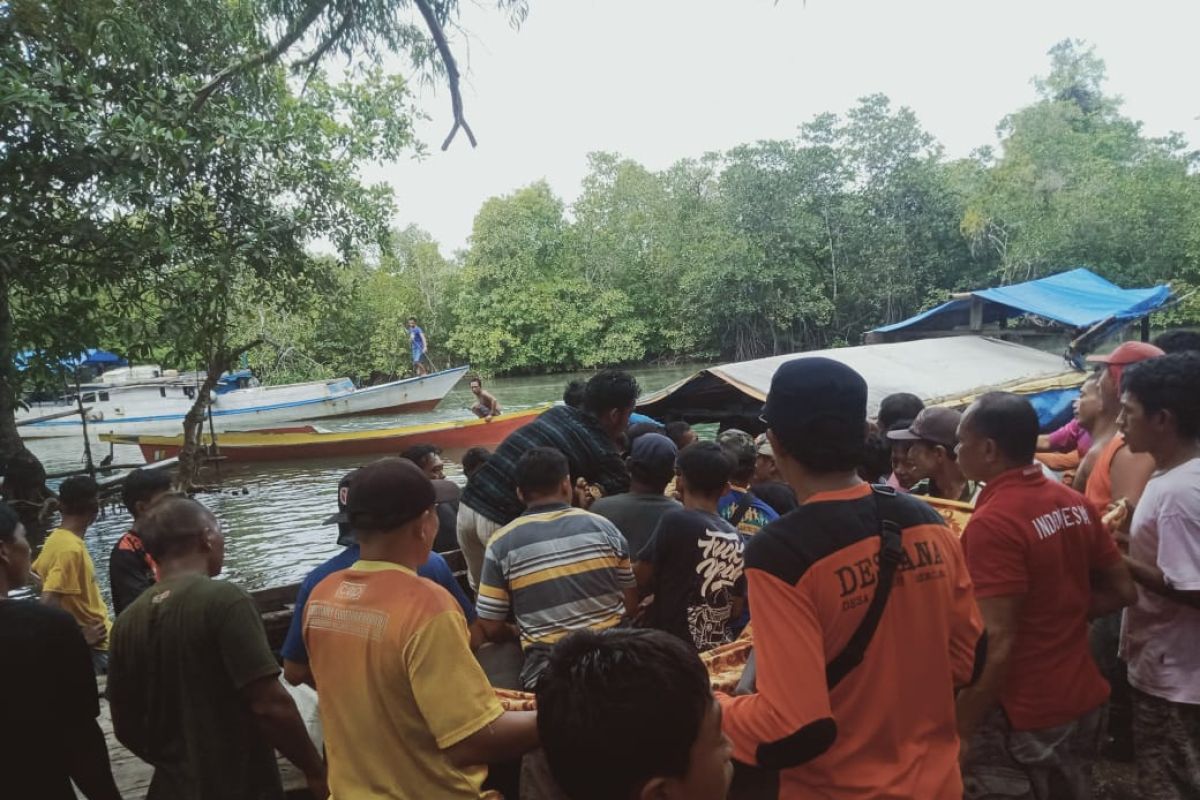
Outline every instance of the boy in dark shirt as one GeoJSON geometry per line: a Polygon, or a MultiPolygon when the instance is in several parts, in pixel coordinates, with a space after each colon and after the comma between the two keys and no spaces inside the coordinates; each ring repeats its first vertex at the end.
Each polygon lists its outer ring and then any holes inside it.
{"type": "Polygon", "coordinates": [[[684,509],[671,511],[664,515],[650,540],[638,555],[634,570],[641,596],[655,595],[650,610],[650,626],[672,633],[702,652],[732,639],[731,622],[740,616],[744,604],[743,537],[718,512],[719,501],[728,489],[733,464],[720,446],[710,442],[700,442],[682,450],[677,461],[678,488],[683,498],[684,509]]]}
{"type": "Polygon", "coordinates": [[[112,600],[115,614],[119,614],[157,580],[157,570],[154,560],[147,552],[137,530],[137,521],[158,498],[170,491],[171,485],[170,475],[164,471],[135,469],[127,477],[123,486],[122,500],[132,517],[131,527],[115,544],[111,551],[109,573],[112,600]]]}

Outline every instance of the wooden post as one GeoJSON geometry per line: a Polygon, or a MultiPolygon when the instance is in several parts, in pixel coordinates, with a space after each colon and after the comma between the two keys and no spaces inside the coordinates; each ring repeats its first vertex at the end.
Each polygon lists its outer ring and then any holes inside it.
{"type": "Polygon", "coordinates": [[[970,299],[969,318],[969,329],[976,332],[982,330],[984,316],[983,311],[984,311],[983,300],[976,296],[972,295],[970,299]]]}
{"type": "Polygon", "coordinates": [[[87,425],[87,410],[83,407],[81,387],[77,369],[75,375],[75,387],[78,412],[80,416],[84,443],[86,469],[89,476],[95,478],[95,469],[91,451],[87,425]]]}
{"type": "Polygon", "coordinates": [[[1150,342],[1150,318],[1148,314],[1142,318],[1140,322],[1140,334],[1142,342],[1150,342]]]}

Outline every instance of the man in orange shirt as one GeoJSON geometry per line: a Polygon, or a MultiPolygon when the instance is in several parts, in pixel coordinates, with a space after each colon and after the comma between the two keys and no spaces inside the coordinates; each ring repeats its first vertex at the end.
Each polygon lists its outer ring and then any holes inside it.
{"type": "Polygon", "coordinates": [[[1082,492],[1103,513],[1113,501],[1124,499],[1135,506],[1154,469],[1154,460],[1145,453],[1132,453],[1125,445],[1124,438],[1117,428],[1116,422],[1120,409],[1120,386],[1123,370],[1133,364],[1163,355],[1163,351],[1154,345],[1137,341],[1120,344],[1111,354],[1103,356],[1090,356],[1087,362],[1099,365],[1097,386],[1102,404],[1102,410],[1092,429],[1093,445],[1081,463],[1073,487],[1082,492]]]}
{"type": "Polygon", "coordinates": [[[954,690],[970,683],[983,662],[983,628],[961,549],[939,514],[919,499],[870,486],[856,475],[865,442],[867,387],[860,374],[832,359],[810,357],[789,361],[774,374],[763,417],[779,468],[796,493],[801,507],[765,527],[745,545],[745,573],[753,609],[757,693],[736,697],[721,696],[725,732],[733,742],[735,760],[779,771],[779,797],[851,800],[881,797],[962,800],[954,690]]]}
{"type": "Polygon", "coordinates": [[[346,505],[347,520],[357,535],[362,557],[349,568],[326,577],[312,592],[305,609],[304,638],[320,700],[319,709],[326,741],[331,794],[339,800],[453,798],[480,800],[488,764],[512,760],[537,747],[536,715],[532,712],[505,712],[470,649],[466,622],[458,603],[443,587],[418,577],[417,570],[427,561],[438,526],[436,506],[440,499],[434,484],[413,462],[389,457],[360,468],[350,483],[346,505]]]}

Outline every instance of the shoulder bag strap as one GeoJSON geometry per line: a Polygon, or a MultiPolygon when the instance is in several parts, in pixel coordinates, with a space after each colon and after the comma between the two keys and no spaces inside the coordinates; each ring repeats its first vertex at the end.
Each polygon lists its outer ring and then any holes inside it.
{"type": "Polygon", "coordinates": [[[883,510],[882,495],[895,497],[895,490],[885,486],[872,486],[877,513],[880,520],[880,547],[876,589],[865,615],[843,650],[827,664],[826,671],[827,686],[831,690],[855,668],[861,663],[882,616],[893,584],[896,571],[903,558],[901,527],[887,517],[883,510]]]}

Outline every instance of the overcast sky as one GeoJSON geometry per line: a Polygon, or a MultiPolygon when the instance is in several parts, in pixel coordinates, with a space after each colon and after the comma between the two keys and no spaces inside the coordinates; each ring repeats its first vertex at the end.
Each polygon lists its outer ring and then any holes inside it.
{"type": "Polygon", "coordinates": [[[1194,42],[1200,7],[1192,2],[1033,0],[807,0],[532,0],[526,24],[513,31],[488,0],[463,0],[462,24],[471,38],[457,37],[454,47],[468,73],[464,88],[465,113],[480,143],[474,151],[461,133],[447,153],[438,149],[451,124],[449,97],[444,87],[419,91],[420,105],[431,118],[416,129],[429,148],[427,157],[370,169],[367,179],[389,181],[397,190],[397,226],[415,223],[431,232],[447,254],[467,243],[475,213],[483,201],[544,178],[568,205],[576,198],[590,151],[614,151],[659,170],[679,159],[762,139],[792,137],[799,124],[824,111],[844,112],[862,95],[882,91],[897,105],[909,105],[951,156],[963,156],[982,144],[995,143],[995,126],[1005,114],[1035,99],[1031,78],[1048,70],[1047,50],[1063,37],[1086,38],[1108,64],[1108,91],[1125,97],[1125,113],[1144,122],[1148,135],[1182,131],[1193,145],[1200,143],[1200,99],[1194,85],[1200,70],[1200,50],[1194,42]]]}

